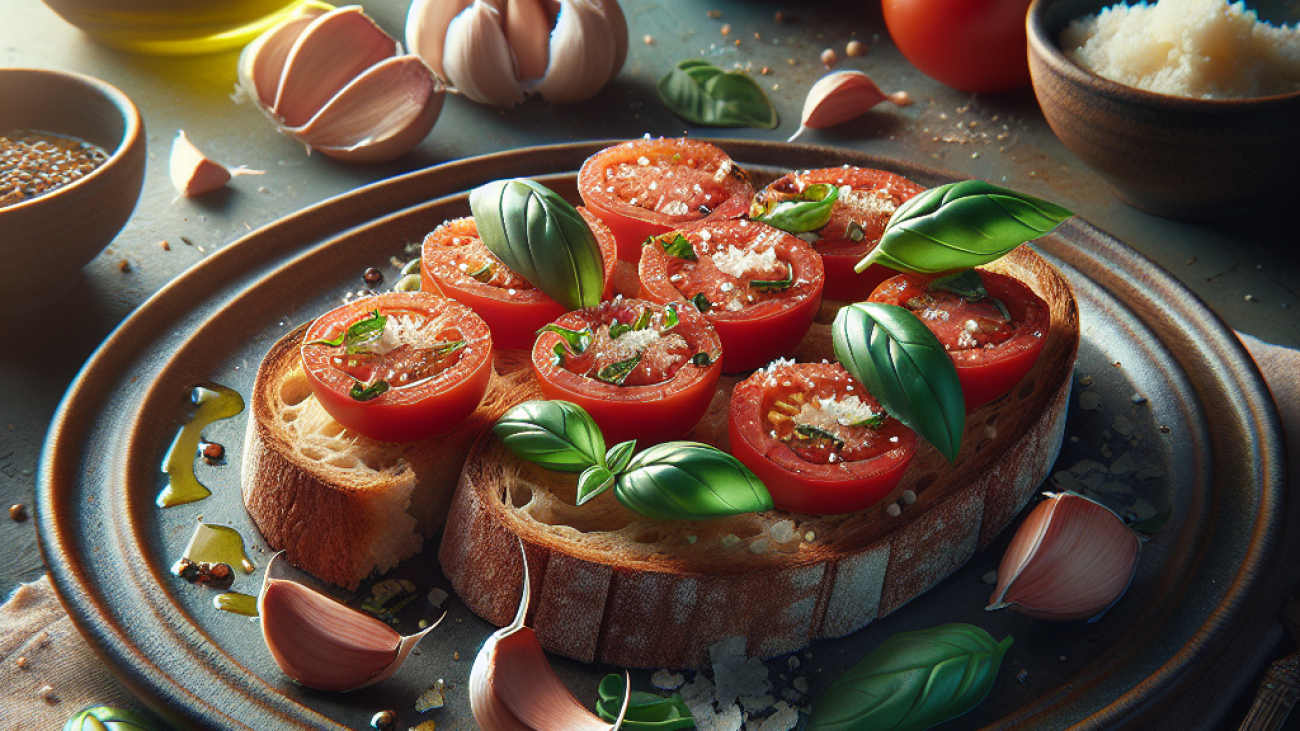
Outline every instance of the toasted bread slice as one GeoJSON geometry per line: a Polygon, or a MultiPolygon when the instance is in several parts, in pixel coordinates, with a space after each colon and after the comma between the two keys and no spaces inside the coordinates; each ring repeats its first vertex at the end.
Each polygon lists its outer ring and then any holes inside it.
{"type": "MultiPolygon", "coordinates": [[[[708,521],[654,522],[624,509],[608,491],[582,507],[575,507],[575,476],[549,472],[517,458],[488,433],[475,444],[465,464],[441,544],[440,560],[458,595],[479,615],[496,624],[508,623],[516,610],[522,573],[519,540],[523,540],[532,579],[533,626],[546,649],[580,660],[632,667],[698,667],[707,663],[707,646],[728,636],[745,635],[748,655],[769,657],[797,650],[816,639],[846,635],[893,611],[934,586],[992,540],[1027,503],[1048,472],[1060,448],[1079,334],[1078,308],[1066,280],[1026,246],[988,267],[1022,279],[1051,306],[1051,329],[1036,367],[1008,394],[968,415],[961,451],[955,466],[924,443],[895,496],[863,512],[839,516],[812,516],[775,511],[708,521]]],[[[739,379],[725,378],[711,409],[690,437],[727,448],[726,424],[729,390],[739,379]]],[[[829,325],[815,324],[796,355],[805,362],[833,358],[829,325]]]]}
{"type": "Polygon", "coordinates": [[[420,551],[424,539],[436,533],[444,523],[462,463],[472,443],[511,405],[539,395],[523,370],[504,376],[494,374],[483,402],[467,421],[445,436],[406,445],[379,442],[343,428],[325,412],[311,391],[298,356],[305,325],[289,333],[273,346],[260,367],[253,389],[241,477],[243,502],[269,547],[284,551],[292,563],[327,581],[352,589],[371,573],[383,572],[420,551]]]}

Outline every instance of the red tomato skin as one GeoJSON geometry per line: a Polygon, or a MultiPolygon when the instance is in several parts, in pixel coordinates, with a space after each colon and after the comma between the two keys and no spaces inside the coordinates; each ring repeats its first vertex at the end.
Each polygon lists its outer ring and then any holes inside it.
{"type": "MultiPolygon", "coordinates": [[[[448,297],[467,305],[487,323],[492,332],[494,347],[509,349],[531,348],[538,329],[560,317],[566,311],[565,307],[537,289],[517,290],[513,295],[503,288],[478,281],[457,269],[454,260],[455,245],[450,242],[455,237],[478,236],[472,217],[467,217],[446,222],[426,236],[422,246],[421,277],[423,290],[448,297]]],[[[615,265],[618,261],[614,236],[598,217],[580,207],[579,211],[595,235],[604,263],[604,300],[613,297],[615,265]]]]}
{"type": "MultiPolygon", "coordinates": [[[[722,370],[720,359],[715,358],[709,366],[702,367],[687,363],[667,382],[651,386],[620,386],[601,382],[572,372],[552,363],[553,348],[562,340],[557,333],[545,332],[537,337],[532,353],[531,362],[540,389],[547,399],[571,401],[583,407],[600,426],[607,445],[611,446],[635,438],[639,447],[682,438],[700,421],[713,399],[722,370]]],[[[720,352],[721,344],[711,326],[692,308],[680,308],[678,330],[697,351],[720,352]]],[[[582,329],[615,303],[604,303],[598,307],[570,312],[558,319],[555,324],[568,329],[582,329]]],[[[652,304],[632,299],[620,301],[631,306],[652,304]]]]}
{"type": "Polygon", "coordinates": [[[989,93],[1005,91],[1025,86],[1030,82],[1027,56],[1026,15],[1031,0],[882,0],[883,15],[890,35],[904,56],[925,74],[949,86],[966,92],[989,93]]]}
{"type": "MultiPolygon", "coordinates": [[[[689,235],[709,231],[717,241],[726,236],[736,236],[742,228],[755,232],[773,232],[781,235],[781,247],[793,268],[795,277],[809,283],[796,298],[771,299],[765,306],[732,313],[715,307],[704,314],[722,342],[722,372],[737,373],[755,369],[793,351],[806,335],[820,307],[825,276],[822,261],[806,242],[761,223],[742,220],[716,222],[703,222],[675,229],[689,235]]],[[[657,244],[647,245],[638,267],[641,284],[640,297],[662,304],[672,301],[688,303],[687,297],[669,280],[668,266],[672,258],[657,244]]]]}
{"type": "MultiPolygon", "coordinates": [[[[955,366],[962,389],[967,413],[1009,392],[1032,368],[1043,348],[1050,326],[1050,312],[1047,303],[1022,282],[1009,276],[984,270],[979,270],[989,295],[1003,301],[1015,322],[1015,332],[1010,339],[990,349],[950,350],[949,355],[955,366]]],[[[870,301],[899,305],[927,286],[932,278],[901,274],[886,280],[871,294],[870,301]]]]}
{"type": "Polygon", "coordinates": [[[347,394],[354,380],[328,364],[332,348],[321,345],[303,345],[302,350],[303,368],[314,394],[328,414],[345,427],[372,439],[387,442],[408,442],[421,440],[449,432],[472,414],[485,394],[492,374],[491,337],[487,325],[468,308],[452,300],[421,292],[392,292],[357,300],[324,314],[312,323],[304,335],[304,343],[335,336],[345,327],[374,311],[407,310],[450,315],[471,343],[458,363],[428,384],[394,388],[369,401],[357,401],[347,394]]]}
{"type": "Polygon", "coordinates": [[[748,211],[753,195],[753,188],[748,175],[719,148],[707,142],[683,138],[668,139],[659,138],[629,141],[600,151],[585,161],[578,175],[578,188],[585,205],[609,227],[618,243],[618,255],[621,260],[636,264],[641,256],[643,242],[648,238],[668,231],[677,226],[699,220],[720,220],[744,216],[748,211]],[[683,159],[698,159],[717,166],[726,165],[729,171],[720,185],[728,196],[706,215],[694,209],[682,215],[674,216],[633,205],[614,192],[607,191],[604,181],[605,170],[614,166],[633,163],[643,158],[651,164],[662,162],[674,166],[673,156],[683,159]]]}
{"type": "MultiPolygon", "coordinates": [[[[872,506],[889,496],[904,476],[917,448],[917,437],[910,429],[894,424],[900,439],[897,446],[871,459],[860,462],[820,465],[804,462],[791,449],[765,431],[762,410],[766,371],[758,371],[735,387],[730,401],[728,430],[731,453],[760,478],[773,498],[775,507],[785,511],[823,515],[833,515],[860,511],[872,506]]],[[[807,369],[818,375],[844,370],[838,364],[802,363],[796,366],[807,369]]]]}
{"type": "MultiPolygon", "coordinates": [[[[882,215],[865,222],[863,241],[854,242],[837,233],[830,234],[813,244],[813,248],[821,257],[825,271],[824,299],[855,302],[864,300],[884,280],[897,273],[893,270],[875,263],[861,273],[854,272],[855,265],[873,249],[879,241],[890,215],[882,215]]],[[[755,196],[756,202],[762,202],[767,196],[794,193],[814,184],[850,185],[855,191],[889,190],[895,208],[927,188],[894,173],[874,169],[845,166],[788,173],[770,184],[755,196]]],[[[843,228],[838,219],[849,215],[843,206],[838,203],[833,207],[832,220],[823,230],[843,228]]]]}

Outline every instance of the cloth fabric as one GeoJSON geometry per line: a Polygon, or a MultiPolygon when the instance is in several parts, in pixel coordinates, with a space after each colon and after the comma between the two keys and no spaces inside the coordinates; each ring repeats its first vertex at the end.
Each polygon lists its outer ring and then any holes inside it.
{"type": "MultiPolygon", "coordinates": [[[[63,610],[47,577],[19,587],[0,608],[0,731],[52,730],[60,728],[70,717],[89,706],[110,705],[148,712],[119,684],[78,633],[63,610]]],[[[1269,383],[1282,418],[1290,459],[1288,479],[1293,495],[1291,517],[1300,512],[1300,350],[1282,348],[1243,334],[1242,339],[1269,383]]],[[[1292,651],[1278,618],[1278,607],[1294,586],[1294,582],[1277,588],[1261,605],[1242,639],[1217,666],[1241,676],[1257,676],[1272,656],[1292,651]]],[[[1174,729],[1184,715],[1190,721],[1221,717],[1223,728],[1235,728],[1249,703],[1249,693],[1231,708],[1222,702],[1224,686],[1220,684],[1215,692],[1191,693],[1173,706],[1168,719],[1174,729]]],[[[1292,530],[1282,546],[1282,553],[1300,552],[1300,530],[1292,530]]],[[[1297,718],[1291,718],[1286,728],[1300,728],[1297,718]]],[[[1216,684],[1214,671],[1201,684],[1216,684]]],[[[1253,691],[1255,680],[1239,680],[1253,691]]]]}

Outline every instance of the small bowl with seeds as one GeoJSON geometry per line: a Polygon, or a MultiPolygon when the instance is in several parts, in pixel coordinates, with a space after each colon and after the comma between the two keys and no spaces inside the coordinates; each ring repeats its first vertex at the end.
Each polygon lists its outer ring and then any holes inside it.
{"type": "Polygon", "coordinates": [[[0,290],[0,309],[11,311],[39,306],[71,288],[80,270],[110,243],[130,218],[140,195],[146,159],[145,133],[139,112],[127,96],[109,84],[87,76],[46,69],[0,68],[0,197],[0,257],[10,271],[34,274],[10,278],[0,290]]]}

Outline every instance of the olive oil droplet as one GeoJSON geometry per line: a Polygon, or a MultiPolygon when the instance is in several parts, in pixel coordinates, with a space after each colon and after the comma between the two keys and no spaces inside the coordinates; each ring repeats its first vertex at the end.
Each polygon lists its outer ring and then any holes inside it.
{"type": "Polygon", "coordinates": [[[219,594],[213,598],[213,604],[217,609],[234,614],[252,617],[260,616],[257,605],[257,597],[234,591],[219,594]]]}
{"type": "Polygon", "coordinates": [[[248,556],[242,536],[234,529],[227,526],[198,522],[183,557],[193,562],[212,564],[224,563],[232,567],[242,569],[245,574],[250,574],[257,568],[248,556]]]}
{"type": "Polygon", "coordinates": [[[202,430],[213,422],[232,417],[242,412],[245,405],[242,396],[232,389],[211,383],[194,386],[190,399],[197,407],[190,422],[181,429],[164,458],[163,471],[169,476],[169,482],[159,495],[156,502],[158,506],[165,508],[202,500],[210,495],[211,491],[200,483],[194,473],[194,462],[197,456],[202,430]]]}

